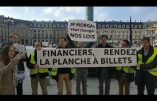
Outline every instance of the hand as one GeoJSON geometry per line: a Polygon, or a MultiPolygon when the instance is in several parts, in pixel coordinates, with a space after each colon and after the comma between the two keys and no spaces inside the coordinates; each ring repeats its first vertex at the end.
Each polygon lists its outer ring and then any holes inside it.
{"type": "Polygon", "coordinates": [[[39,65],[35,64],[34,67],[35,68],[39,68],[39,65]]]}
{"type": "Polygon", "coordinates": [[[22,53],[20,53],[16,55],[13,59],[14,60],[20,60],[24,58],[26,56],[22,53]]]}

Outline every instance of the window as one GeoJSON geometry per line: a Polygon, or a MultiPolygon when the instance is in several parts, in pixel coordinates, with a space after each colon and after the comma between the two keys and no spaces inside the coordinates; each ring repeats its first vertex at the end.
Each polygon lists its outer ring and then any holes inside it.
{"type": "Polygon", "coordinates": [[[99,29],[101,26],[101,24],[98,24],[99,29]]]}
{"type": "Polygon", "coordinates": [[[126,28],[129,28],[129,25],[127,25],[126,28]]]}
{"type": "Polygon", "coordinates": [[[137,25],[135,25],[134,28],[137,28],[137,25]]]}
{"type": "Polygon", "coordinates": [[[105,25],[102,25],[102,28],[105,28],[105,25]]]}
{"type": "Polygon", "coordinates": [[[40,24],[38,24],[38,27],[40,27],[40,24]]]}
{"type": "Polygon", "coordinates": [[[141,31],[139,31],[139,34],[141,34],[141,31]]]}
{"type": "Polygon", "coordinates": [[[36,27],[36,24],[34,22],[34,27],[36,27]]]}
{"type": "Polygon", "coordinates": [[[112,39],[112,35],[110,35],[111,40],[112,39]]]}
{"type": "Polygon", "coordinates": [[[118,28],[121,28],[121,25],[118,25],[118,28]]]}
{"type": "Polygon", "coordinates": [[[44,33],[42,33],[42,38],[44,38],[44,33]]]}
{"type": "Polygon", "coordinates": [[[53,24],[53,27],[56,27],[56,24],[53,24]]]}
{"type": "Polygon", "coordinates": [[[60,24],[57,24],[57,27],[60,27],[60,24]]]}
{"type": "MultiPolygon", "coordinates": [[[[46,34],[46,40],[48,38],[48,34],[46,34]]],[[[51,35],[51,34],[50,33],[50,35],[51,35]]],[[[51,37],[50,36],[50,38],[51,38],[51,37]]]]}
{"type": "Polygon", "coordinates": [[[141,25],[138,25],[138,28],[141,28],[141,25]]]}
{"type": "Polygon", "coordinates": [[[114,28],[117,28],[117,26],[118,25],[114,24],[114,28]]]}
{"type": "Polygon", "coordinates": [[[113,25],[110,25],[110,28],[113,28],[113,25]]]}
{"type": "Polygon", "coordinates": [[[136,34],[136,31],[135,32],[136,34]]]}
{"type": "Polygon", "coordinates": [[[68,26],[68,24],[65,24],[66,29],[68,26]]]}
{"type": "Polygon", "coordinates": [[[125,28],[125,25],[123,23],[122,28],[125,28]]]}
{"type": "Polygon", "coordinates": [[[109,28],[109,25],[107,23],[106,28],[109,28]]]}
{"type": "MultiPolygon", "coordinates": [[[[50,39],[52,39],[52,34],[50,34],[50,39]]],[[[46,37],[47,39],[47,35],[46,33],[46,37]]]]}
{"type": "Polygon", "coordinates": [[[40,34],[38,34],[38,38],[40,38],[40,34]]]}
{"type": "Polygon", "coordinates": [[[61,27],[64,27],[63,23],[62,25],[61,23],[61,27]]]}

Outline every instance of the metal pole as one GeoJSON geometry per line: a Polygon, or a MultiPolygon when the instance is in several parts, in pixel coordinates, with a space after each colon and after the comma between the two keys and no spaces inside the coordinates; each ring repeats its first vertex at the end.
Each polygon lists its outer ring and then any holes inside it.
{"type": "Polygon", "coordinates": [[[8,42],[9,40],[9,35],[10,37],[9,28],[9,21],[7,19],[8,27],[8,42]]]}
{"type": "Polygon", "coordinates": [[[130,17],[130,28],[129,26],[130,32],[129,38],[130,44],[131,47],[132,45],[132,27],[131,16],[130,17]]]}
{"type": "Polygon", "coordinates": [[[152,47],[153,45],[153,39],[154,41],[153,36],[153,26],[152,28],[152,37],[151,35],[152,39],[152,47]]]}

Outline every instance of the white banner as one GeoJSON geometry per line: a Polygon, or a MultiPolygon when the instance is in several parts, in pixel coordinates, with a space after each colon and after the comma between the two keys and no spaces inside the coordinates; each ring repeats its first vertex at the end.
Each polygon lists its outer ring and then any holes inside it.
{"type": "Polygon", "coordinates": [[[37,62],[40,68],[50,68],[71,67],[107,67],[124,66],[135,66],[137,65],[137,61],[136,50],[135,48],[71,48],[69,49],[44,49],[40,51],[37,52],[37,62]]]}
{"type": "Polygon", "coordinates": [[[82,20],[69,20],[68,25],[68,35],[70,36],[71,40],[78,41],[88,42],[92,42],[97,40],[96,27],[96,23],[90,22],[92,21],[82,20]]]}

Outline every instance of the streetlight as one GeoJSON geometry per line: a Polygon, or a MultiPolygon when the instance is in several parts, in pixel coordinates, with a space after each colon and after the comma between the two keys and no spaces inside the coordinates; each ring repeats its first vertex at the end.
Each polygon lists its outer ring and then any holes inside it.
{"type": "Polygon", "coordinates": [[[7,22],[8,30],[8,38],[6,36],[5,41],[6,43],[7,39],[9,40],[10,32],[10,24],[14,23],[13,22],[13,20],[12,19],[8,17],[8,18],[5,19],[6,24],[7,22]]]}

